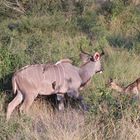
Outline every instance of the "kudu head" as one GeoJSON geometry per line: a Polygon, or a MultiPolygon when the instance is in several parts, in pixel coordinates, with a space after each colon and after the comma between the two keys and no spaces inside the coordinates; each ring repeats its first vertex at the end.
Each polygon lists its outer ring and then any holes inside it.
{"type": "Polygon", "coordinates": [[[110,88],[115,90],[119,92],[125,92],[123,87],[119,86],[116,82],[115,83],[111,77],[108,81],[109,82],[105,85],[108,86],[110,88]]]}
{"type": "Polygon", "coordinates": [[[108,83],[107,82],[106,86],[111,88],[112,89],[117,89],[118,85],[114,82],[112,78],[109,78],[108,83]]]}
{"type": "Polygon", "coordinates": [[[103,71],[103,68],[101,64],[101,60],[100,62],[102,56],[104,55],[104,51],[102,49],[102,53],[96,52],[93,54],[88,53],[82,50],[81,46],[80,48],[81,52],[80,57],[84,64],[82,65],[89,63],[94,65],[94,69],[95,73],[101,72],[100,73],[103,71]]]}
{"type": "Polygon", "coordinates": [[[106,87],[112,87],[110,88],[114,87],[114,82],[112,78],[109,78],[109,79],[106,84],[106,87]]]}

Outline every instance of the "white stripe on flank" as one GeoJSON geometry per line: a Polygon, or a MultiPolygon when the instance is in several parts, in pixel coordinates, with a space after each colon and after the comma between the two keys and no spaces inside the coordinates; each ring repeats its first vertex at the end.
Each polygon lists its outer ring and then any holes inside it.
{"type": "Polygon", "coordinates": [[[48,79],[51,77],[47,77],[50,76],[50,67],[52,66],[48,66],[47,71],[46,70],[43,74],[43,78],[45,78],[42,80],[45,80],[47,84],[50,84],[50,80],[52,79],[48,79]],[[46,75],[47,75],[48,76],[46,76],[46,75]],[[46,79],[47,79],[47,80],[46,81],[46,79]]]}
{"type": "Polygon", "coordinates": [[[54,78],[54,82],[56,82],[56,74],[54,66],[53,66],[54,78]]]}
{"type": "Polygon", "coordinates": [[[58,71],[58,75],[59,79],[58,86],[61,86],[61,72],[59,68],[59,65],[57,65],[58,71]]]}
{"type": "Polygon", "coordinates": [[[64,77],[62,83],[62,85],[66,86],[65,85],[65,73],[63,65],[60,63],[60,67],[62,68],[62,73],[64,77]]]}
{"type": "Polygon", "coordinates": [[[56,84],[58,88],[59,86],[59,80],[60,82],[59,77],[59,73],[58,66],[56,66],[56,84]]]}

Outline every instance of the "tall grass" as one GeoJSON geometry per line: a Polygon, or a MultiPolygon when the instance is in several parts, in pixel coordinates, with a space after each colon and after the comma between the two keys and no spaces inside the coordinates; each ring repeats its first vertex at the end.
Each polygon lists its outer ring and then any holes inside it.
{"type": "MultiPolygon", "coordinates": [[[[4,111],[1,111],[0,119],[1,121],[0,125],[1,127],[0,135],[1,139],[10,139],[8,140],[14,139],[18,140],[23,139],[35,139],[42,140],[46,139],[51,140],[73,140],[71,139],[78,140],[83,140],[87,139],[90,140],[95,139],[99,139],[103,140],[108,139],[124,140],[139,139],[140,136],[138,132],[140,128],[139,123],[139,114],[138,110],[129,105],[124,109],[124,102],[127,102],[129,99],[127,101],[123,100],[123,102],[118,105],[118,110],[116,106],[116,112],[120,113],[121,117],[116,118],[115,109],[115,105],[111,104],[112,100],[108,98],[104,98],[103,102],[100,102],[97,109],[98,113],[91,112],[85,113],[79,110],[73,109],[69,107],[65,111],[61,112],[56,111],[55,114],[52,110],[52,107],[48,104],[43,101],[36,101],[32,106],[29,114],[21,116],[17,115],[17,109],[9,122],[5,122],[5,118],[4,111]],[[106,108],[104,107],[106,103],[106,108]]],[[[102,98],[104,97],[99,97],[102,98]]]]}

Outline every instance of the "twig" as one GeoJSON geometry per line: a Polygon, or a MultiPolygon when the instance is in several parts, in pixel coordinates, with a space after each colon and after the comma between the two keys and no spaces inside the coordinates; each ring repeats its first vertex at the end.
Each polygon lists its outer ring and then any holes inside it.
{"type": "Polygon", "coordinates": [[[137,31],[140,35],[140,30],[135,27],[132,27],[137,31]]]}
{"type": "Polygon", "coordinates": [[[25,14],[26,11],[25,11],[23,7],[19,2],[20,1],[16,0],[16,2],[14,3],[10,2],[6,0],[5,0],[3,4],[7,7],[11,9],[21,13],[24,14],[25,14]]]}

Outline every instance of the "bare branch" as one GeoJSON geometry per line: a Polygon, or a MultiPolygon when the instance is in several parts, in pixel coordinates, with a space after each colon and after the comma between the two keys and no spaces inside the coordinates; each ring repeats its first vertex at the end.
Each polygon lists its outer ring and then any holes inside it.
{"type": "Polygon", "coordinates": [[[19,2],[20,1],[16,0],[16,3],[8,2],[10,1],[5,0],[3,3],[5,6],[11,9],[21,13],[24,14],[25,14],[25,11],[23,7],[19,2]]]}
{"type": "Polygon", "coordinates": [[[25,9],[23,7],[21,3],[20,4],[18,0],[16,0],[17,6],[19,6],[19,7],[25,14],[25,9]]]}
{"type": "Polygon", "coordinates": [[[140,30],[138,28],[134,27],[133,28],[140,34],[140,30]]]}

